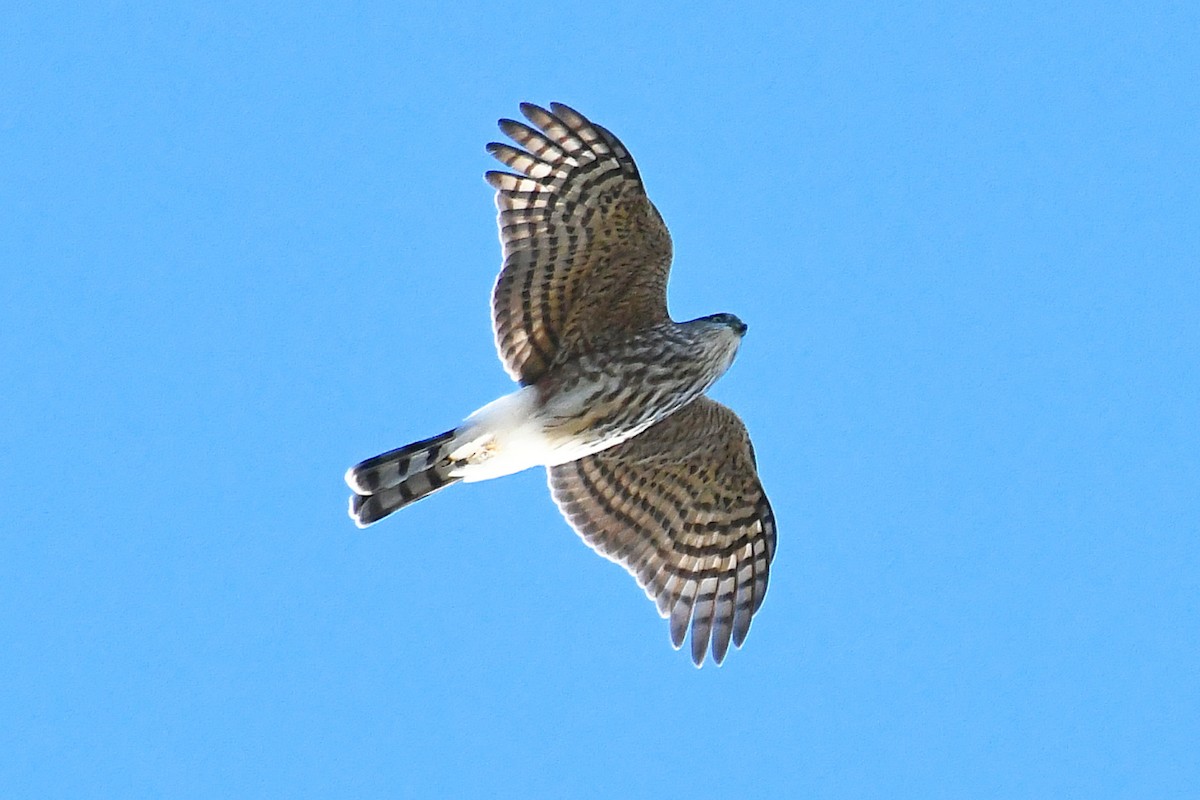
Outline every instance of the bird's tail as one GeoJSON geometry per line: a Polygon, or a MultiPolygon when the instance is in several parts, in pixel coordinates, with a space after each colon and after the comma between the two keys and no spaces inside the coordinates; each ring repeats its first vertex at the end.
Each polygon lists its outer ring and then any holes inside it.
{"type": "Polygon", "coordinates": [[[451,430],[431,438],[413,443],[366,460],[349,469],[344,478],[354,493],[350,500],[349,515],[359,527],[367,527],[400,509],[462,479],[449,474],[455,464],[448,458],[456,430],[451,430]]]}

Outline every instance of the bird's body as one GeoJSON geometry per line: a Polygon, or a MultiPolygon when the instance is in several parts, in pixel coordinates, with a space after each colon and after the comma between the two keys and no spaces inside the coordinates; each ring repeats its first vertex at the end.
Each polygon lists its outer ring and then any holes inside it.
{"type": "MultiPolygon", "coordinates": [[[[444,463],[447,482],[488,480],[539,466],[554,466],[591,455],[630,439],[699,397],[729,368],[736,354],[745,326],[730,314],[683,323],[665,322],[622,340],[611,341],[605,349],[571,358],[533,383],[495,400],[470,415],[460,426],[436,438],[439,455],[415,460],[407,447],[357,465],[346,472],[347,483],[365,498],[398,484],[411,475],[444,463]]],[[[420,498],[414,497],[398,505],[354,511],[364,527],[420,498]]]]}
{"type": "Polygon", "coordinates": [[[672,641],[679,646],[690,622],[693,659],[700,665],[711,637],[714,659],[720,663],[731,640],[739,646],[763,597],[775,539],[774,519],[754,473],[753,454],[743,426],[731,412],[701,395],[730,367],[747,326],[727,313],[676,324],[666,315],[665,282],[672,248],[660,216],[646,197],[631,158],[614,136],[565,106],[552,104],[552,112],[526,104],[521,108],[538,129],[502,119],[501,128],[527,149],[494,144],[488,150],[521,174],[488,173],[496,189],[506,262],[493,294],[493,321],[500,358],[522,387],[481,408],[454,429],[362,462],[347,472],[352,518],[364,527],[454,482],[493,479],[535,466],[547,467],[553,496],[570,522],[595,549],[626,567],[671,620],[672,641]]]}
{"type": "MultiPolygon", "coordinates": [[[[514,469],[497,472],[488,466],[492,458],[503,457],[503,448],[495,455],[481,460],[478,478],[467,465],[460,477],[468,481],[508,474],[532,466],[553,466],[590,455],[630,439],[702,395],[731,365],[742,335],[729,324],[702,319],[683,324],[666,323],[614,344],[600,353],[589,353],[565,362],[536,383],[498,401],[497,407],[507,417],[511,398],[520,398],[515,405],[528,405],[528,418],[537,458],[514,469]]],[[[491,404],[467,420],[478,419],[489,436],[496,426],[490,423],[493,413],[491,404]]]]}

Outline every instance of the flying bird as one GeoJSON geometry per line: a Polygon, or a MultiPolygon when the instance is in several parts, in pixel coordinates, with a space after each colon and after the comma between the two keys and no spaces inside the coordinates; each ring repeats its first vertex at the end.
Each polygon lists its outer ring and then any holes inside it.
{"type": "Polygon", "coordinates": [[[526,103],[519,106],[528,123],[501,118],[499,129],[517,145],[491,142],[486,149],[510,171],[487,171],[486,180],[495,189],[503,264],[490,301],[498,357],[520,388],[482,407],[453,429],[366,460],[349,469],[344,479],[352,490],[348,514],[363,528],[451,484],[496,478],[536,466],[546,466],[551,495],[568,522],[592,549],[630,572],[669,623],[672,645],[680,649],[690,628],[692,662],[701,667],[711,644],[712,659],[720,665],[731,643],[740,648],[765,595],[776,544],[776,522],[758,476],[754,453],[745,426],[734,412],[704,394],[730,366],[748,327],[732,314],[718,313],[678,324],[668,316],[665,294],[673,247],[665,223],[647,195],[635,162],[615,135],[566,105],[551,103],[549,109],[526,103]]]}

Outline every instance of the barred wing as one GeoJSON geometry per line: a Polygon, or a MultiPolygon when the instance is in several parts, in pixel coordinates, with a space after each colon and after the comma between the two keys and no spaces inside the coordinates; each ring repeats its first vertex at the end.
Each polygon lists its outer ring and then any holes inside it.
{"type": "Polygon", "coordinates": [[[733,411],[703,396],[633,439],[594,455],[548,469],[551,494],[569,523],[594,550],[629,570],[670,623],[670,636],[676,649],[681,646],[691,623],[691,657],[699,667],[711,642],[712,659],[720,665],[731,641],[740,648],[765,595],[770,564],[775,551],[776,529],[772,511],[758,478],[753,452],[745,427],[733,411]]]}
{"type": "Polygon", "coordinates": [[[510,375],[524,384],[536,382],[556,360],[594,348],[605,339],[668,320],[665,293],[673,246],[662,218],[647,197],[633,158],[614,135],[565,105],[552,103],[549,110],[525,102],[520,109],[533,126],[503,118],[498,125],[519,147],[493,142],[487,146],[490,153],[514,172],[487,172],[486,179],[495,188],[504,265],[493,292],[492,317],[498,353],[510,375]]]}

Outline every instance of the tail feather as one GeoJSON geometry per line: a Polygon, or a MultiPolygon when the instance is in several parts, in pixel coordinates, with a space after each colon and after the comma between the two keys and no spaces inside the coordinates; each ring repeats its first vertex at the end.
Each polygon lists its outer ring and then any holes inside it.
{"type": "Polygon", "coordinates": [[[451,430],[428,439],[413,443],[366,460],[346,471],[346,482],[355,493],[350,500],[349,515],[359,527],[365,527],[461,479],[448,474],[454,465],[449,459],[449,447],[456,431],[451,430]]]}
{"type": "Polygon", "coordinates": [[[448,446],[456,432],[452,430],[367,459],[349,469],[346,474],[346,481],[352,490],[359,494],[372,494],[380,490],[395,487],[411,475],[422,472],[436,466],[448,457],[448,446]]]}

